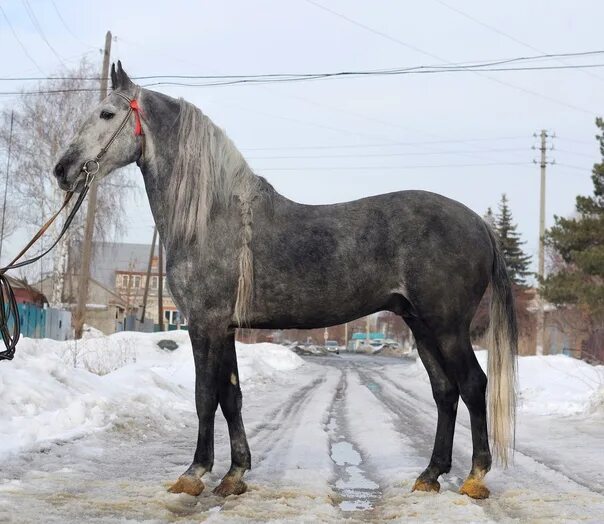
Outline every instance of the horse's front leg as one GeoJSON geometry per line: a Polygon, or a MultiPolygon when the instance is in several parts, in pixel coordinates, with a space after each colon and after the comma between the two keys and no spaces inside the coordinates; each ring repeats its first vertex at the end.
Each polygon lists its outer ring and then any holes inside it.
{"type": "Polygon", "coordinates": [[[182,476],[167,490],[173,493],[185,493],[195,496],[199,495],[204,489],[204,485],[201,479],[204,474],[212,470],[214,458],[214,419],[219,400],[219,374],[223,359],[230,335],[226,332],[218,332],[210,330],[192,323],[189,328],[189,333],[192,345],[195,366],[196,380],[195,395],[197,412],[199,423],[197,446],[192,464],[182,476]]]}
{"type": "Polygon", "coordinates": [[[226,496],[234,494],[238,495],[244,493],[248,487],[242,479],[245,472],[251,468],[251,456],[241,415],[242,403],[242,395],[240,385],[234,339],[233,336],[224,351],[223,360],[219,374],[219,401],[221,409],[228,425],[231,447],[231,467],[220,483],[213,491],[215,495],[226,496]]]}

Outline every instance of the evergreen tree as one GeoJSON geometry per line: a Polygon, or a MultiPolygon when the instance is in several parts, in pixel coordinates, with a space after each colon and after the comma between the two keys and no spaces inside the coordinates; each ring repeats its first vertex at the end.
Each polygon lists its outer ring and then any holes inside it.
{"type": "Polygon", "coordinates": [[[592,173],[594,192],[592,196],[578,196],[576,200],[577,217],[569,218],[555,217],[555,225],[546,233],[546,242],[562,259],[561,267],[557,268],[556,272],[546,278],[542,284],[542,294],[548,300],[556,304],[574,304],[584,308],[596,319],[604,320],[604,119],[596,118],[596,125],[602,134],[596,136],[599,143],[602,162],[594,165],[592,173]]]}
{"type": "MultiPolygon", "coordinates": [[[[498,236],[510,277],[515,284],[522,285],[526,285],[526,278],[531,274],[529,268],[531,257],[523,252],[522,246],[525,242],[521,241],[520,235],[517,231],[517,224],[514,224],[507,197],[504,193],[499,204],[499,212],[494,218],[494,228],[498,236]]],[[[486,219],[488,220],[488,211],[486,219]]]]}
{"type": "Polygon", "coordinates": [[[488,225],[494,230],[496,230],[496,224],[495,217],[494,215],[491,207],[488,207],[487,211],[483,217],[483,218],[488,225]]]}

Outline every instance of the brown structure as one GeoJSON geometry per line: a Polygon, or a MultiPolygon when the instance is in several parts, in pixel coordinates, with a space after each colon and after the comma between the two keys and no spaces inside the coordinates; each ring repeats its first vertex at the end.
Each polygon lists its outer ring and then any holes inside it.
{"type": "Polygon", "coordinates": [[[6,275],[15,295],[16,302],[18,303],[33,304],[41,307],[48,302],[45,295],[37,289],[29,285],[26,281],[14,278],[6,275]]]}

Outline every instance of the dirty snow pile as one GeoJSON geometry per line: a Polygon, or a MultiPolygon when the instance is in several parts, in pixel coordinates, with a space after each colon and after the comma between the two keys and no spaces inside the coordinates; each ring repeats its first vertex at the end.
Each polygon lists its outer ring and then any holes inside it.
{"type": "MultiPolygon", "coordinates": [[[[604,366],[594,366],[580,360],[564,355],[549,355],[545,356],[526,356],[518,357],[518,405],[521,412],[534,415],[558,415],[562,416],[593,412],[604,405],[604,366]]],[[[486,370],[487,351],[478,351],[476,354],[482,367],[486,370]]]]}
{"type": "MultiPolygon", "coordinates": [[[[105,336],[92,332],[83,340],[60,342],[46,339],[40,340],[24,338],[20,341],[14,361],[0,365],[0,456],[34,446],[43,446],[45,442],[73,439],[91,432],[106,429],[118,424],[128,424],[134,421],[166,426],[182,424],[182,411],[194,413],[194,368],[191,348],[187,331],[148,334],[128,332],[105,336]],[[156,343],[164,338],[176,342],[178,348],[172,351],[160,348],[156,343]]],[[[240,379],[247,391],[257,383],[266,383],[305,364],[302,359],[284,347],[272,344],[237,344],[240,379]]]]}
{"type": "MultiPolygon", "coordinates": [[[[564,355],[547,355],[545,356],[520,356],[517,363],[518,375],[518,409],[521,414],[551,416],[563,416],[589,414],[600,410],[604,413],[604,365],[591,365],[583,361],[564,355]]],[[[404,373],[405,380],[419,379],[426,384],[430,381],[421,360],[417,358],[415,364],[404,373]]],[[[474,352],[483,370],[487,372],[487,350],[480,349],[474,352]]]]}

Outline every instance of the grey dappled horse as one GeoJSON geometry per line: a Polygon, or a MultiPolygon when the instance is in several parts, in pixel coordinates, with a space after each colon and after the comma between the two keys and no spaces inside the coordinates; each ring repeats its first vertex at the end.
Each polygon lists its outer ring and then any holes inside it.
{"type": "Polygon", "coordinates": [[[257,328],[315,328],[343,323],[380,310],[390,310],[402,316],[413,332],[421,359],[429,374],[438,415],[435,445],[429,465],[416,481],[414,490],[439,491],[438,477],[450,470],[455,420],[460,395],[469,409],[473,446],[472,469],[460,492],[482,499],[490,494],[482,479],[492,466],[487,430],[486,399],[487,379],[478,363],[470,342],[469,325],[489,282],[492,286],[491,323],[492,340],[489,351],[489,413],[493,447],[505,464],[513,439],[517,332],[511,286],[502,256],[492,232],[478,215],[456,201],[425,191],[402,191],[334,205],[301,205],[278,194],[266,180],[254,174],[231,141],[194,105],[134,85],[120,65],[112,67],[113,92],[93,110],[56,165],[55,174],[61,188],[80,190],[89,171],[101,177],[134,161],[140,166],[154,219],[166,249],[168,283],[178,306],[188,320],[196,373],[196,403],[199,425],[197,445],[192,464],[169,490],[197,495],[205,488],[200,478],[213,467],[213,439],[215,412],[219,404],[228,424],[233,464],[214,492],[223,496],[245,492],[244,473],[252,463],[241,415],[242,402],[234,340],[237,326],[257,328]]]}

